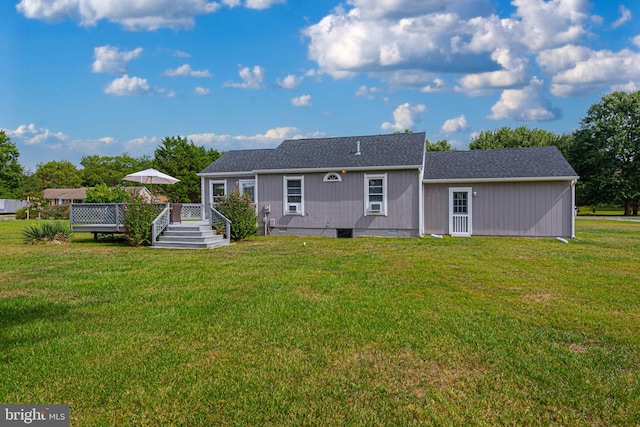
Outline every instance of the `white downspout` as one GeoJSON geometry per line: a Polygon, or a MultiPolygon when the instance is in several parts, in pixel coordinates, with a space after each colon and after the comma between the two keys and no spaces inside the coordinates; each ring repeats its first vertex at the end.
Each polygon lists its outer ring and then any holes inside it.
{"type": "Polygon", "coordinates": [[[575,240],[575,219],[577,214],[576,207],[576,186],[577,180],[572,180],[571,182],[572,194],[572,202],[571,223],[571,238],[575,240]]]}
{"type": "Polygon", "coordinates": [[[422,168],[418,168],[418,199],[419,207],[418,205],[419,215],[418,214],[419,222],[419,235],[421,238],[424,234],[424,185],[422,181],[423,173],[422,168]]]}
{"type": "Polygon", "coordinates": [[[205,177],[201,175],[201,206],[202,204],[201,213],[201,220],[205,220],[206,218],[206,212],[205,195],[205,177]]]}

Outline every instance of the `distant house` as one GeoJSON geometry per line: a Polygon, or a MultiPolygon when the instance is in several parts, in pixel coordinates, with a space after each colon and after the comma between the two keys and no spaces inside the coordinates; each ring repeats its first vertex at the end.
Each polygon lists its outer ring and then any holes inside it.
{"type": "MultiPolygon", "coordinates": [[[[72,203],[82,203],[87,196],[87,187],[80,188],[48,188],[43,191],[43,197],[48,200],[50,206],[60,205],[64,205],[72,203]]],[[[152,195],[146,187],[140,186],[135,187],[120,187],[123,189],[133,194],[142,194],[147,200],[152,200],[152,195]]]]}
{"type": "Polygon", "coordinates": [[[287,140],[274,149],[228,151],[201,172],[203,202],[213,204],[221,197],[234,190],[251,195],[256,205],[263,234],[286,234],[340,237],[375,236],[413,237],[427,234],[568,237],[573,236],[576,173],[555,147],[447,152],[425,152],[425,133],[287,140]]]}

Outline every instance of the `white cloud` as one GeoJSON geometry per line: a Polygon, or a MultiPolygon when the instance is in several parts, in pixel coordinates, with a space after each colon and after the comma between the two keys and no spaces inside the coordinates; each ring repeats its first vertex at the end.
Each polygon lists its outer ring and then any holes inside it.
{"type": "Polygon", "coordinates": [[[259,148],[275,147],[284,140],[289,139],[296,139],[314,137],[321,137],[325,135],[320,133],[306,134],[302,135],[296,127],[279,127],[267,130],[264,134],[248,135],[233,135],[209,133],[191,134],[186,137],[196,144],[203,145],[222,150],[232,149],[259,148]]]}
{"type": "Polygon", "coordinates": [[[638,47],[640,47],[640,35],[633,37],[632,42],[632,43],[638,47]]]}
{"type": "Polygon", "coordinates": [[[206,77],[211,77],[211,73],[207,70],[193,70],[189,64],[185,64],[175,69],[170,69],[165,71],[162,75],[171,76],[182,76],[201,77],[199,78],[206,77]]]}
{"type": "Polygon", "coordinates": [[[130,77],[125,74],[125,75],[112,81],[104,90],[104,93],[119,96],[139,95],[153,92],[155,91],[149,84],[146,79],[135,77],[130,77]]]}
{"type": "Polygon", "coordinates": [[[141,55],[143,51],[143,48],[138,48],[128,51],[121,51],[116,47],[109,45],[94,47],[94,61],[92,64],[92,71],[95,73],[127,73],[127,63],[131,60],[141,55]]]}
{"type": "Polygon", "coordinates": [[[499,88],[507,88],[526,84],[529,74],[529,63],[527,58],[514,57],[508,49],[498,49],[491,54],[493,60],[504,68],[502,70],[468,75],[463,77],[457,90],[463,91],[471,95],[486,89],[499,88]]]}
{"type": "Polygon", "coordinates": [[[177,29],[194,27],[194,16],[212,13],[219,8],[220,4],[207,0],[175,1],[171,0],[32,0],[21,0],[16,9],[26,17],[54,22],[69,18],[77,21],[84,26],[92,26],[102,19],[117,23],[130,30],[156,30],[160,28],[172,28],[177,29]]]}
{"type": "Polygon", "coordinates": [[[141,137],[135,138],[129,140],[124,143],[124,151],[133,156],[145,155],[153,152],[161,141],[161,139],[155,136],[150,137],[145,136],[141,137]]]}
{"type": "Polygon", "coordinates": [[[445,62],[440,48],[447,45],[448,41],[442,34],[452,30],[457,20],[455,15],[407,18],[401,21],[383,21],[363,19],[363,11],[357,7],[347,13],[340,9],[325,17],[319,22],[307,28],[304,33],[310,40],[308,51],[309,57],[317,62],[321,70],[337,78],[351,77],[355,72],[381,70],[401,65],[410,61],[425,60],[428,55],[434,55],[434,60],[445,62]]]}
{"type": "Polygon", "coordinates": [[[632,12],[623,5],[619,5],[619,10],[621,15],[619,19],[612,23],[611,27],[615,29],[632,19],[632,12]]]}
{"type": "Polygon", "coordinates": [[[439,78],[434,78],[433,81],[423,86],[420,90],[421,92],[430,93],[436,93],[445,91],[447,88],[446,82],[443,79],[439,78]]]}
{"type": "MultiPolygon", "coordinates": [[[[194,26],[196,16],[214,13],[223,5],[229,7],[238,6],[242,3],[238,0],[225,0],[221,2],[207,0],[62,0],[21,0],[15,8],[27,18],[38,19],[51,22],[61,21],[67,18],[77,21],[83,26],[94,26],[101,20],[106,20],[119,24],[129,30],[140,30],[153,31],[161,28],[188,29],[194,26]]],[[[251,9],[265,9],[279,3],[284,3],[285,0],[245,0],[245,7],[251,9]]]]}
{"type": "Polygon", "coordinates": [[[552,75],[551,82],[551,93],[557,96],[577,96],[592,93],[603,88],[630,83],[640,84],[640,53],[628,49],[624,49],[618,52],[614,52],[607,50],[595,51],[585,47],[575,46],[565,46],[565,47],[542,52],[538,55],[537,62],[543,69],[552,75]]]}
{"type": "Polygon", "coordinates": [[[492,9],[490,2],[487,0],[447,0],[443,1],[425,0],[350,0],[347,2],[360,10],[362,15],[372,19],[378,19],[388,17],[402,18],[403,17],[439,13],[455,13],[464,16],[476,16],[484,14],[492,9]]]}
{"type": "Polygon", "coordinates": [[[412,129],[415,123],[420,121],[420,114],[427,111],[426,105],[418,104],[414,106],[408,103],[400,104],[393,113],[395,123],[385,122],[381,125],[381,129],[386,130],[403,131],[406,129],[412,129]]]}
{"type": "Polygon", "coordinates": [[[634,82],[628,81],[630,82],[619,84],[613,85],[611,88],[612,91],[617,91],[630,92],[628,93],[635,92],[639,90],[640,90],[640,83],[634,82]]]}
{"type": "Polygon", "coordinates": [[[281,87],[287,89],[292,89],[296,87],[302,82],[304,78],[303,77],[299,77],[289,74],[291,75],[287,75],[284,79],[277,79],[277,84],[281,87]]]}
{"type": "Polygon", "coordinates": [[[576,43],[588,33],[584,26],[589,20],[588,10],[590,6],[589,0],[513,0],[511,4],[516,7],[516,16],[521,17],[522,31],[522,36],[520,41],[534,51],[552,48],[571,43],[576,43]]]}
{"type": "Polygon", "coordinates": [[[559,48],[552,49],[541,51],[537,56],[536,61],[547,73],[554,74],[561,72],[590,57],[592,52],[589,48],[570,44],[559,48]]]}
{"type": "Polygon", "coordinates": [[[194,89],[194,93],[198,95],[205,96],[211,95],[210,94],[210,89],[198,86],[194,89]]]}
{"type": "Polygon", "coordinates": [[[301,95],[301,96],[291,99],[291,104],[296,107],[300,107],[309,106],[311,105],[311,95],[301,95]]]}
{"type": "Polygon", "coordinates": [[[529,85],[522,89],[514,89],[504,90],[499,100],[491,109],[492,113],[489,117],[490,119],[499,120],[509,119],[519,121],[546,121],[556,119],[560,117],[560,111],[552,107],[550,102],[542,96],[544,83],[540,80],[534,77],[531,81],[529,85]]]}
{"type": "Polygon", "coordinates": [[[352,0],[349,4],[355,6],[349,10],[339,7],[318,22],[306,28],[303,34],[309,38],[308,57],[317,62],[321,72],[329,74],[336,78],[349,78],[362,71],[376,75],[388,74],[390,86],[395,84],[407,87],[413,79],[414,86],[427,92],[445,89],[444,81],[433,73],[448,73],[457,74],[468,72],[477,74],[505,70],[516,76],[509,79],[520,79],[525,69],[526,60],[518,59],[526,54],[526,49],[519,43],[521,26],[514,18],[502,19],[489,13],[489,3],[466,0],[439,1],[405,0],[352,0]]]}
{"type": "Polygon", "coordinates": [[[461,116],[446,120],[442,126],[440,132],[442,134],[447,135],[458,132],[463,132],[468,130],[468,125],[465,116],[461,114],[461,116]]]}
{"type": "Polygon", "coordinates": [[[176,50],[174,54],[174,56],[181,58],[189,58],[192,56],[188,53],[183,51],[177,50],[176,50]]]}
{"type": "Polygon", "coordinates": [[[229,87],[247,89],[260,89],[264,87],[264,75],[265,71],[263,67],[258,66],[254,66],[251,70],[249,67],[240,68],[239,75],[243,81],[240,83],[228,82],[223,85],[229,87]]]}
{"type": "Polygon", "coordinates": [[[318,64],[319,72],[329,74],[335,78],[348,78],[362,72],[385,80],[390,88],[411,88],[427,93],[455,90],[471,95],[481,95],[497,89],[520,88],[527,85],[532,77],[531,58],[539,52],[560,48],[571,44],[578,45],[590,35],[587,25],[593,25],[594,17],[589,15],[590,0],[512,0],[516,13],[504,18],[497,15],[490,2],[466,0],[350,0],[302,32],[308,39],[308,56],[318,64]],[[457,86],[448,85],[443,74],[459,77],[457,86]]]}
{"type": "Polygon", "coordinates": [[[116,140],[111,137],[103,137],[96,139],[74,139],[62,132],[57,132],[46,128],[38,127],[32,123],[20,125],[16,130],[6,130],[6,133],[19,148],[21,156],[21,163],[26,167],[30,169],[35,169],[38,163],[45,163],[54,159],[62,159],[78,163],[83,156],[99,153],[107,147],[111,147],[116,144],[116,140]]]}
{"type": "Polygon", "coordinates": [[[245,4],[247,8],[252,9],[265,9],[270,7],[274,4],[283,3],[286,1],[284,0],[246,0],[245,4]]]}
{"type": "Polygon", "coordinates": [[[357,90],[355,94],[356,97],[364,98],[369,99],[374,99],[375,94],[379,93],[383,91],[383,89],[378,87],[368,87],[365,85],[361,85],[357,90]]]}
{"type": "Polygon", "coordinates": [[[20,125],[16,130],[7,130],[7,135],[13,140],[18,140],[27,145],[45,145],[57,147],[60,147],[62,143],[70,142],[70,138],[62,132],[54,132],[45,128],[38,128],[33,123],[26,125],[20,125]]]}
{"type": "Polygon", "coordinates": [[[176,92],[172,90],[169,90],[161,88],[158,89],[152,88],[152,91],[157,91],[157,93],[158,93],[165,96],[165,97],[172,98],[176,96],[176,92]]]}

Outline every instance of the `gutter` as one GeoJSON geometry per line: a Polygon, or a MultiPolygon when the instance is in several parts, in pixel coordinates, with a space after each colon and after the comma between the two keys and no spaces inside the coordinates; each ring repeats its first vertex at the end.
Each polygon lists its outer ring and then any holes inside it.
{"type": "Polygon", "coordinates": [[[556,177],[553,176],[549,177],[517,177],[495,178],[468,178],[446,179],[424,179],[421,181],[425,184],[447,184],[470,183],[484,183],[507,182],[547,182],[574,181],[578,179],[578,176],[560,176],[556,177]]]}

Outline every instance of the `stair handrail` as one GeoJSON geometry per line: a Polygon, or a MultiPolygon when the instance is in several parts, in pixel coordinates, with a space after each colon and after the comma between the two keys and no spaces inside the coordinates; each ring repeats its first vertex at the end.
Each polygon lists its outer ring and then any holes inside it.
{"type": "Polygon", "coordinates": [[[155,245],[157,239],[160,235],[167,227],[169,223],[170,219],[169,214],[170,210],[169,208],[169,204],[161,211],[161,212],[153,221],[151,225],[152,227],[152,233],[151,246],[155,245]]]}
{"type": "Polygon", "coordinates": [[[231,232],[231,221],[221,213],[217,210],[215,208],[212,203],[210,206],[211,212],[209,219],[209,225],[213,228],[217,230],[219,224],[223,221],[225,222],[225,233],[223,237],[230,242],[231,232]]]}

